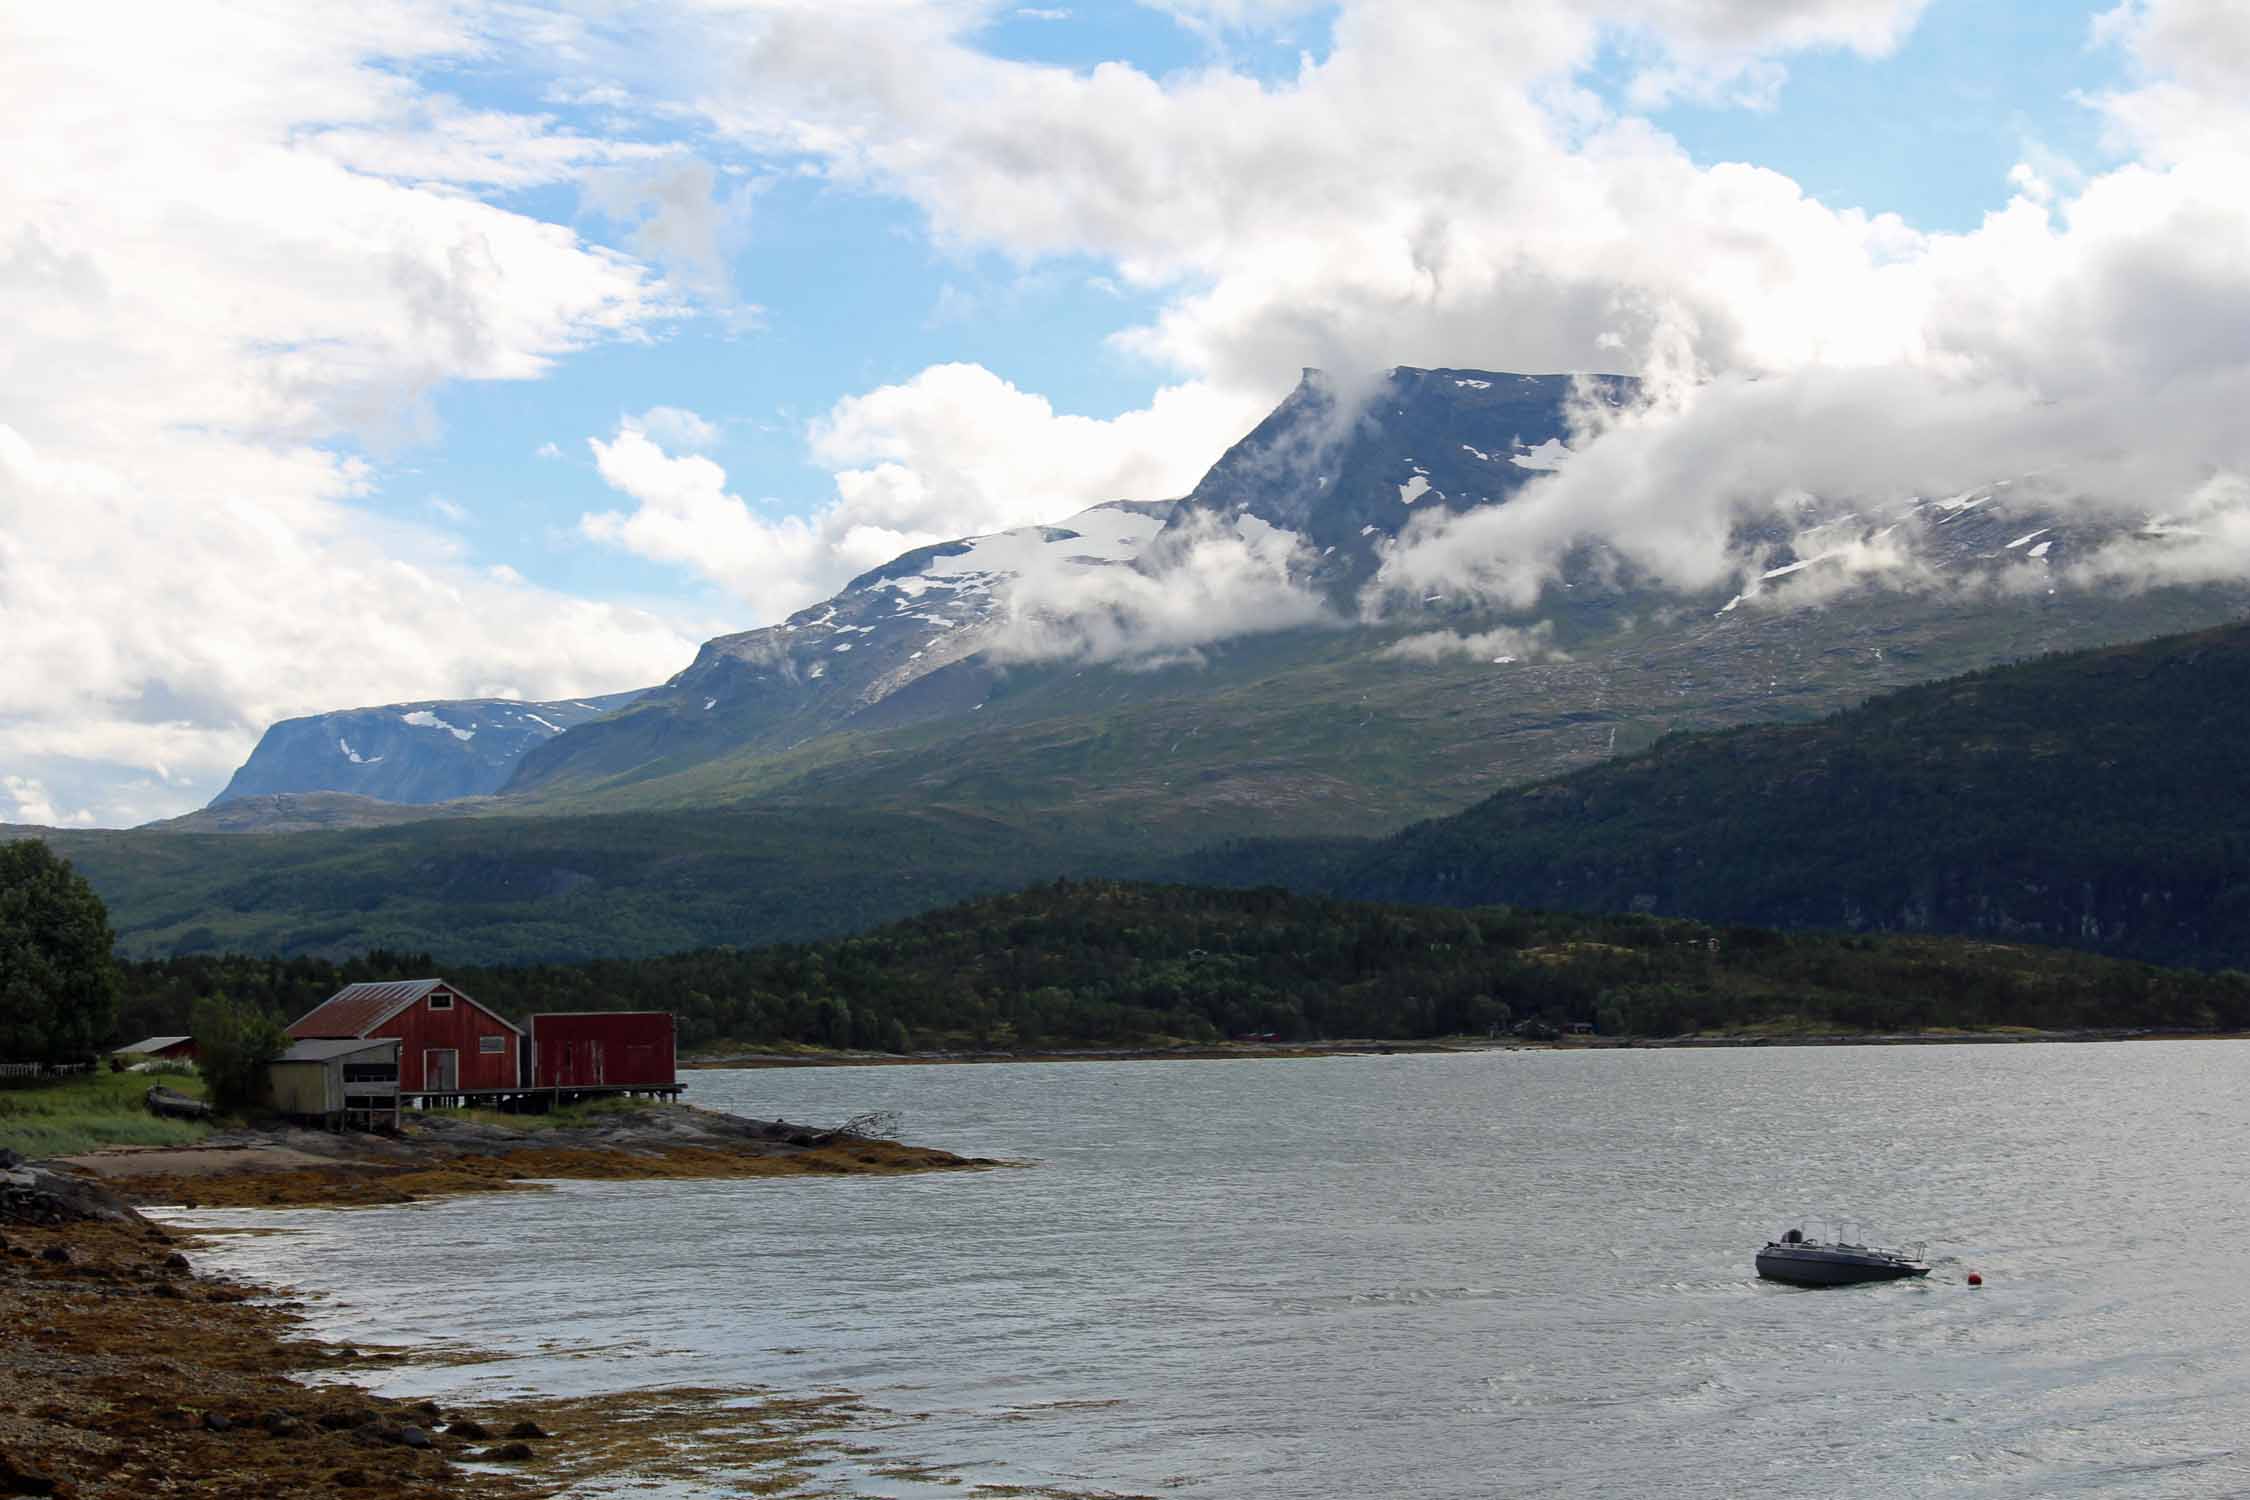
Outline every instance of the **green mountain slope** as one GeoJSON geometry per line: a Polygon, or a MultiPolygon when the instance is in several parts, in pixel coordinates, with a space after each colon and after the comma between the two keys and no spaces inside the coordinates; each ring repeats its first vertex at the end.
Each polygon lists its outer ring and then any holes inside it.
{"type": "MultiPolygon", "coordinates": [[[[1668,739],[1643,756],[1496,795],[1467,812],[1405,830],[1329,879],[1360,897],[1473,905],[1505,900],[1565,908],[1650,911],[1783,926],[1980,933],[2209,966],[2250,963],[2250,739],[2243,731],[2250,690],[2250,627],[2238,625],[2140,644],[2065,655],[1899,691],[1819,723],[1668,739]]],[[[1263,867],[1286,855],[1254,855],[1263,867]]]]}
{"type": "Polygon", "coordinates": [[[545,818],[461,818],[380,829],[278,835],[50,832],[45,836],[83,872],[109,905],[122,952],[132,955],[235,950],[282,955],[335,955],[375,948],[432,952],[449,961],[503,962],[659,953],[718,942],[747,944],[840,933],[972,895],[1088,868],[1085,852],[989,818],[941,812],[909,816],[822,808],[545,818]]]}
{"type": "MultiPolygon", "coordinates": [[[[1997,606],[1881,594],[1796,613],[1708,614],[1654,633],[1600,597],[1574,607],[1554,636],[1568,660],[1407,662],[1383,655],[1396,632],[1302,631],[1232,643],[1203,666],[1140,674],[1057,668],[1011,674],[968,719],[828,737],[780,754],[709,762],[674,776],[434,808],[422,822],[261,835],[199,832],[225,809],[144,831],[50,834],[108,899],[128,952],[245,950],[333,954],[383,947],[431,950],[451,960],[528,960],[812,938],[1057,874],[1232,876],[1230,863],[1173,864],[1201,846],[1253,837],[1371,837],[1468,806],[1497,789],[1607,762],[1675,731],[1781,718],[1810,719],[1887,687],[1996,660],[2227,612],[2233,595],[2181,590],[2118,600],[2069,593],[1997,606]]],[[[1661,910],[1699,911],[1690,872],[1667,887],[1628,879],[1587,887],[1506,888],[1516,898],[1591,907],[1654,895],[1661,910]]],[[[1288,855],[1251,878],[1306,883],[1315,875],[1288,855]]],[[[1852,912],[1775,910],[1772,921],[1846,922],[1852,912]]],[[[1410,887],[1416,898],[1453,899],[1427,881],[1410,887]]],[[[1363,888],[1403,891],[1386,872],[1363,888]]]]}

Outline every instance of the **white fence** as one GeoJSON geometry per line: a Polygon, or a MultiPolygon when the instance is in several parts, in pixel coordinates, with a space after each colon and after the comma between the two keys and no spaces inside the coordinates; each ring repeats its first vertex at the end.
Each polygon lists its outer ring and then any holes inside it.
{"type": "Polygon", "coordinates": [[[27,1078],[58,1076],[90,1072],[94,1069],[91,1063],[52,1065],[37,1063],[0,1063],[0,1078],[27,1078]]]}

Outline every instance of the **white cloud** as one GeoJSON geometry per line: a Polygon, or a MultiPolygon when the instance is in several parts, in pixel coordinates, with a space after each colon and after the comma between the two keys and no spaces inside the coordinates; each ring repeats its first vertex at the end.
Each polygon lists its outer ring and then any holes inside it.
{"type": "Polygon", "coordinates": [[[1197,648],[1230,637],[1336,621],[1318,597],[1295,582],[1314,560],[1299,538],[1247,517],[1230,524],[1208,517],[1191,529],[1169,531],[1145,557],[1146,569],[1115,567],[1073,575],[1028,573],[1002,596],[1002,616],[995,624],[990,649],[1001,660],[1069,659],[1161,665],[1198,661],[1197,648]]]}
{"type": "Polygon", "coordinates": [[[1391,659],[1430,663],[1456,659],[1484,662],[1497,665],[1569,659],[1568,655],[1553,644],[1553,622],[1543,620],[1527,628],[1502,627],[1475,633],[1442,631],[1403,636],[1380,654],[1391,659]]]}
{"type": "Polygon", "coordinates": [[[715,446],[721,437],[719,428],[693,411],[677,407],[659,405],[645,410],[634,422],[660,443],[675,449],[699,451],[715,446]]]}
{"type": "Polygon", "coordinates": [[[627,421],[610,440],[587,440],[603,482],[637,502],[633,511],[582,515],[579,528],[586,537],[658,561],[690,569],[736,593],[763,618],[775,617],[817,596],[825,550],[816,527],[797,517],[769,520],[756,515],[742,499],[727,491],[725,469],[707,457],[669,455],[649,433],[627,421]]]}
{"type": "Polygon", "coordinates": [[[52,786],[67,760],[140,768],[170,785],[168,812],[206,800],[272,719],[361,703],[519,692],[550,698],[649,684],[676,670],[693,652],[694,636],[647,612],[577,600],[464,566],[437,534],[378,523],[349,507],[355,471],[312,449],[273,455],[222,440],[180,440],[159,480],[91,462],[48,457],[13,429],[0,424],[0,628],[14,669],[0,676],[0,764],[36,770],[52,786]]]}
{"type": "Polygon", "coordinates": [[[694,638],[648,612],[576,601],[468,566],[438,533],[383,521],[360,505],[376,471],[341,451],[434,432],[428,394],[447,381],[533,379],[576,350],[640,332],[680,310],[673,292],[638,262],[473,194],[546,183],[639,154],[527,117],[472,111],[414,81],[431,64],[492,55],[496,43],[475,6],[397,0],[358,7],[28,7],[0,20],[0,327],[0,630],[11,668],[0,676],[0,766],[103,821],[178,812],[207,798],[269,719],[368,701],[474,693],[502,684],[560,693],[619,688],[657,680],[687,658],[694,638]]]}
{"type": "Polygon", "coordinates": [[[1,821],[50,827],[93,824],[93,814],[85,809],[69,814],[58,810],[43,783],[36,779],[14,775],[0,775],[0,795],[5,795],[13,805],[13,816],[1,821]]]}
{"type": "Polygon", "coordinates": [[[612,438],[589,440],[599,472],[608,485],[635,500],[635,509],[585,515],[580,530],[591,539],[698,572],[741,598],[759,623],[770,622],[831,592],[851,577],[916,546],[1061,519],[1108,499],[1166,499],[1186,492],[1213,456],[1263,415],[1264,397],[1232,398],[1195,384],[1160,389],[1148,407],[1105,420],[1055,412],[1045,399],[1019,389],[979,365],[932,366],[908,381],[844,399],[810,427],[814,457],[835,470],[835,496],[807,517],[769,517],[729,490],[725,470],[707,457],[675,455],[648,418],[627,420],[612,438]]]}

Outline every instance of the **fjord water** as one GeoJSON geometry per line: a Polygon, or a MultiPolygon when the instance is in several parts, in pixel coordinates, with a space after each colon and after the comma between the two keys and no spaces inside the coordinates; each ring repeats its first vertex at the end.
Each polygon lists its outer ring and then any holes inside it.
{"type": "Polygon", "coordinates": [[[1022,1170],[895,1179],[563,1184],[554,1192],[341,1213],[192,1214],[193,1222],[283,1224],[301,1233],[227,1239],[211,1257],[316,1292],[315,1326],[338,1337],[483,1348],[517,1359],[402,1372],[400,1392],[574,1391],[670,1385],[852,1390],[886,1414],[853,1438],[881,1451],[841,1481],[852,1494],[923,1493],[871,1470],[885,1460],[924,1461],[966,1481],[1185,1496],[1735,1495],[2197,1496],[2250,1491],[2250,1046],[2153,1043],[1367,1057],[1299,1061],[1024,1064],[694,1073],[691,1099],[749,1115],[831,1123],[866,1109],[900,1110],[909,1140],[1038,1163],[1022,1170]],[[1844,1210],[1930,1248],[1929,1280],[1817,1292],[1758,1282],[1755,1247],[1806,1210],[1844,1210]]]}

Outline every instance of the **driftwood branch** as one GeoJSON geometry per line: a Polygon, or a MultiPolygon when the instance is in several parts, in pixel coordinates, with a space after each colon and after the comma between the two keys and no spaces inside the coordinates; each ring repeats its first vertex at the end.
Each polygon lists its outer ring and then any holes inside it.
{"type": "Polygon", "coordinates": [[[896,1139],[902,1127],[901,1116],[896,1110],[877,1110],[854,1116],[827,1133],[829,1139],[890,1140],[896,1139]]]}

